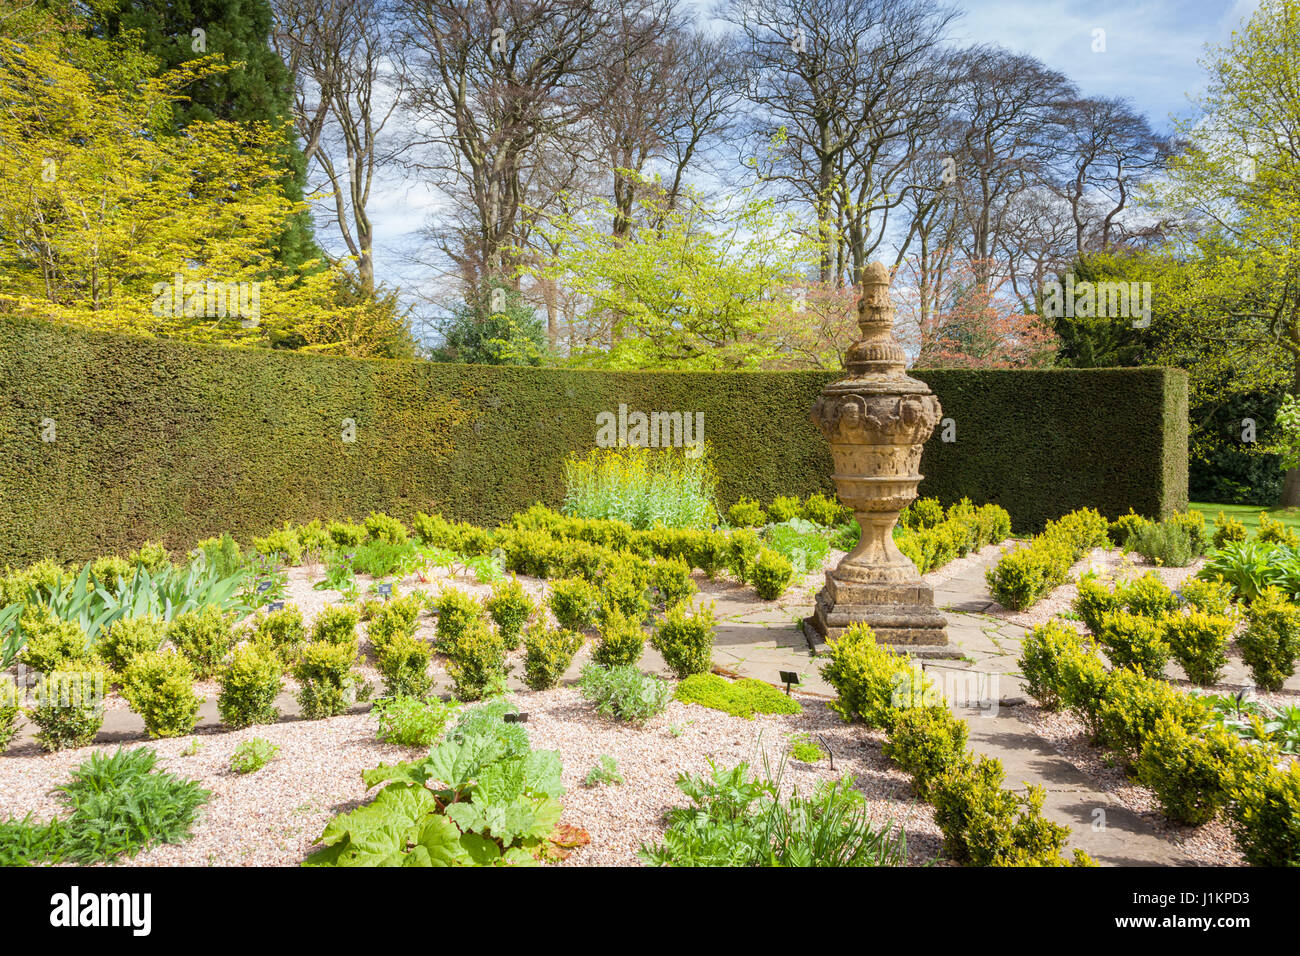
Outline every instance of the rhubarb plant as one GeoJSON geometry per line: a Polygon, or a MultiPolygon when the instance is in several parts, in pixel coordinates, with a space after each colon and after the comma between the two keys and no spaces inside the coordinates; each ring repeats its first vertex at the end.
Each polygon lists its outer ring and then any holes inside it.
{"type": "Polygon", "coordinates": [[[322,847],[306,859],[305,866],[430,866],[533,865],[543,857],[560,818],[561,767],[557,751],[532,751],[521,726],[504,723],[499,705],[488,705],[470,712],[424,760],[379,766],[362,774],[367,788],[383,786],[369,803],[328,823],[317,842],[322,847]]]}

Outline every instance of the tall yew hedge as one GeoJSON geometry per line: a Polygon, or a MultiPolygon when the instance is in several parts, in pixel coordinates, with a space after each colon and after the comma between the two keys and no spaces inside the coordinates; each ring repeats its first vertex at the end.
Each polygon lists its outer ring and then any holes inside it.
{"type": "MultiPolygon", "coordinates": [[[[93,332],[7,317],[0,330],[0,562],[18,564],[46,557],[71,560],[127,551],[146,539],[160,539],[176,550],[228,529],[238,537],[262,533],[283,521],[365,515],[373,508],[405,518],[420,509],[489,525],[536,501],[558,506],[563,494],[563,459],[594,447],[597,415],[626,404],[631,410],[701,412],[720,478],[722,507],[744,494],[759,498],[833,490],[829,450],[808,416],[813,399],[834,374],[815,372],[709,373],[579,371],[350,360],[279,351],[235,349],[93,332]],[[355,421],[355,441],[344,442],[345,418],[355,421]]],[[[922,492],[950,502],[962,496],[1007,507],[1018,530],[1031,531],[1063,512],[1088,504],[1113,517],[1131,508],[1150,516],[1186,504],[1187,388],[1184,373],[1162,369],[1036,371],[917,371],[940,397],[954,442],[944,442],[941,428],[925,447],[922,492]]]]}

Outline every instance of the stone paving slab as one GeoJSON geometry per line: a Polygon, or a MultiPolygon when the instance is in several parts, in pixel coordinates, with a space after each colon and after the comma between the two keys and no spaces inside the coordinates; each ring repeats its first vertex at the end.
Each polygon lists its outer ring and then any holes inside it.
{"type": "Polygon", "coordinates": [[[1150,823],[1118,803],[1110,795],[1094,789],[1087,776],[1054,751],[1049,745],[1004,707],[995,716],[976,710],[954,708],[954,713],[963,718],[969,727],[968,743],[972,751],[999,759],[1006,770],[1005,787],[1023,791],[1028,783],[1045,788],[1043,812],[1047,818],[1071,828],[1071,846],[1081,848],[1102,865],[1123,866],[1187,866],[1196,864],[1169,840],[1157,833],[1150,823]]]}

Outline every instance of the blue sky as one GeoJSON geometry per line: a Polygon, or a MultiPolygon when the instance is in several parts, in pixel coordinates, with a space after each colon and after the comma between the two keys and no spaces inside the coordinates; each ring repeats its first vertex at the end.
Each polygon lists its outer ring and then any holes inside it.
{"type": "MultiPolygon", "coordinates": [[[[993,43],[1035,56],[1073,79],[1085,95],[1126,97],[1142,110],[1156,128],[1168,132],[1170,115],[1188,116],[1193,108],[1187,97],[1203,88],[1204,74],[1200,64],[1207,43],[1223,43],[1256,6],[1253,0],[970,0],[954,4],[965,13],[952,30],[956,44],[993,43]],[[1093,52],[1094,30],[1105,30],[1105,52],[1093,52]]],[[[370,212],[376,227],[376,277],[411,290],[435,287],[429,266],[411,261],[420,244],[415,234],[441,202],[439,191],[418,182],[393,178],[376,183],[370,212]]],[[[336,245],[333,229],[322,224],[317,233],[328,245],[336,245]]],[[[706,10],[712,0],[693,0],[706,10]]]]}
{"type": "Polygon", "coordinates": [[[953,31],[959,37],[973,43],[993,43],[1031,54],[1073,79],[1086,95],[1126,97],[1142,110],[1156,127],[1167,130],[1170,113],[1186,116],[1191,109],[1186,95],[1203,88],[1204,76],[1200,63],[1207,43],[1222,43],[1255,8],[1255,0],[1057,0],[968,0],[955,4],[966,13],[953,31]],[[1092,52],[1094,29],[1105,30],[1106,52],[1092,52]]]}

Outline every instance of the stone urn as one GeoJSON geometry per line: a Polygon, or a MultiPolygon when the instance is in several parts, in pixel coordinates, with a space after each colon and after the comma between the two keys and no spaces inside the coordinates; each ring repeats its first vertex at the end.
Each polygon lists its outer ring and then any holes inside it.
{"type": "Polygon", "coordinates": [[[862,337],[846,351],[847,377],[828,385],[815,403],[811,417],[829,441],[834,464],[833,478],[841,501],[853,511],[862,533],[856,547],[827,576],[813,615],[805,621],[805,632],[812,644],[840,636],[852,622],[869,624],[880,642],[920,656],[958,656],[948,646],[945,618],[934,606],[932,589],[923,582],[915,566],[896,546],[892,534],[901,510],[916,498],[922,449],[941,417],[941,405],[927,385],[905,374],[906,356],[893,334],[894,311],[889,294],[891,277],[888,268],[878,261],[864,268],[858,322],[862,337]]]}

